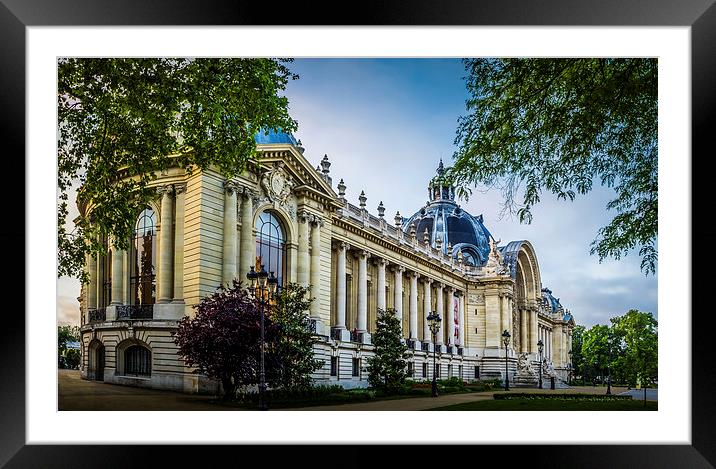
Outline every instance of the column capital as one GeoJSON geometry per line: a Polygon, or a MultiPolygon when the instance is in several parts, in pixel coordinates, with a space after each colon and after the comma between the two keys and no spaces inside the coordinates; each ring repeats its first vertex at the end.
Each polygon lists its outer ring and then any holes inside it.
{"type": "Polygon", "coordinates": [[[425,284],[430,285],[434,282],[436,282],[431,278],[426,276],[422,276],[422,279],[425,284]]]}
{"type": "Polygon", "coordinates": [[[375,264],[376,265],[384,267],[388,264],[388,261],[384,258],[377,256],[372,256],[372,258],[375,264]]]}
{"type": "Polygon", "coordinates": [[[339,241],[335,243],[334,242],[333,248],[339,251],[343,251],[345,253],[350,247],[349,243],[348,243],[344,241],[339,241]]]}
{"type": "Polygon", "coordinates": [[[434,280],[433,282],[435,285],[437,289],[442,290],[446,286],[443,283],[437,280],[434,280]]]}
{"type": "Polygon", "coordinates": [[[362,249],[357,249],[353,251],[354,253],[354,257],[359,258],[357,259],[363,258],[368,259],[371,257],[371,253],[366,250],[362,249]]]}
{"type": "Polygon", "coordinates": [[[161,197],[166,196],[164,195],[170,196],[172,193],[173,189],[173,185],[169,184],[166,185],[156,186],[156,193],[161,197]]]}
{"type": "Polygon", "coordinates": [[[175,183],[174,186],[174,190],[176,195],[186,192],[187,184],[185,183],[175,183]]]}
{"type": "Polygon", "coordinates": [[[395,272],[399,272],[402,273],[406,270],[405,267],[404,267],[400,265],[392,265],[390,268],[391,271],[395,273],[395,272]]]}
{"type": "Polygon", "coordinates": [[[241,185],[237,185],[236,193],[241,195],[243,201],[245,200],[257,198],[261,194],[255,189],[247,186],[241,185]]]}
{"type": "Polygon", "coordinates": [[[236,181],[228,180],[223,182],[223,186],[225,193],[229,195],[234,195],[232,194],[238,193],[241,187],[236,181]]]}
{"type": "Polygon", "coordinates": [[[419,275],[418,273],[414,271],[410,271],[408,274],[408,276],[412,279],[416,279],[420,276],[419,275]]]}
{"type": "Polygon", "coordinates": [[[324,222],[323,218],[317,215],[313,214],[310,217],[310,222],[313,226],[318,227],[322,227],[324,226],[324,222]]]}

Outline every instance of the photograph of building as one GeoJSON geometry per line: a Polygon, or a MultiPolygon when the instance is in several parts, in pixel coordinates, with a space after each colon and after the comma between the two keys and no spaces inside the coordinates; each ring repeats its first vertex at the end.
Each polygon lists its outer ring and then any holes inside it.
{"type": "MultiPolygon", "coordinates": [[[[309,162],[300,143],[290,133],[267,131],[256,135],[257,156],[241,175],[227,180],[214,170],[187,172],[177,167],[162,172],[150,183],[157,189],[154,201],[136,216],[134,237],[127,252],[114,249],[110,238],[107,255],[86,258],[89,283],[82,285],[80,296],[81,353],[80,373],[83,379],[193,393],[214,392],[219,384],[193,372],[178,355],[172,336],[181,317],[192,315],[198,302],[235,278],[242,280],[257,260],[284,285],[292,281],[311,287],[310,319],[315,338],[314,355],[325,363],[312,377],[317,384],[338,384],[346,388],[367,387],[366,360],[372,353],[377,309],[394,309],[400,320],[409,355],[408,370],[413,380],[431,380],[433,344],[426,316],[434,310],[442,317],[442,327],[436,341],[437,377],[460,377],[465,380],[505,377],[505,361],[510,381],[518,385],[525,376],[534,378],[541,365],[543,377],[554,377],[558,386],[568,381],[574,317],[559,303],[559,278],[543,278],[538,262],[543,253],[527,239],[503,240],[484,225],[482,215],[474,215],[461,208],[454,188],[443,178],[447,166],[436,157],[434,178],[424,182],[428,202],[408,216],[387,214],[382,201],[371,201],[361,192],[358,206],[347,202],[344,179],[331,173],[329,157],[309,162]],[[504,330],[512,336],[506,348],[503,340],[504,330]]],[[[83,200],[80,191],[79,214],[92,217],[92,200],[83,200]]],[[[398,189],[399,175],[375,174],[398,189]]]]}

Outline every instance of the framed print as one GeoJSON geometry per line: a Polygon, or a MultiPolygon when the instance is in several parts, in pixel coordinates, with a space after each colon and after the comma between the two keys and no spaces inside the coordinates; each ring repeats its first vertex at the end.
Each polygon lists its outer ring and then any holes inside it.
{"type": "MultiPolygon", "coordinates": [[[[692,255],[710,245],[708,159],[701,155],[713,131],[716,97],[716,8],[711,1],[644,5],[631,1],[602,5],[586,2],[451,2],[447,4],[366,5],[345,18],[317,5],[293,5],[277,14],[266,5],[228,2],[53,2],[2,0],[0,7],[0,94],[8,153],[6,178],[6,207],[26,193],[25,224],[8,217],[2,236],[12,255],[25,243],[25,309],[9,308],[5,314],[4,367],[0,461],[8,467],[75,467],[192,464],[249,451],[252,457],[280,456],[288,463],[301,455],[319,464],[373,464],[379,457],[374,445],[402,445],[387,449],[397,462],[479,463],[490,453],[512,465],[591,467],[714,467],[711,352],[709,307],[696,301],[710,286],[709,260],[692,255]],[[413,82],[384,93],[407,97],[410,86],[429,91],[441,77],[425,75],[421,62],[474,57],[647,57],[658,62],[659,234],[658,300],[662,337],[659,341],[659,406],[656,412],[310,412],[203,412],[212,406],[185,413],[171,407],[139,407],[110,412],[108,407],[81,409],[58,399],[56,345],[57,276],[56,173],[58,63],[68,57],[293,57],[297,73],[361,75],[360,62],[371,57],[378,70],[411,60],[413,82]],[[321,66],[341,62],[340,73],[321,66]],[[274,453],[267,445],[292,445],[274,453]]],[[[527,310],[501,316],[484,337],[465,314],[489,316],[490,308],[509,308],[520,296],[501,291],[500,296],[451,284],[449,271],[418,273],[421,260],[448,250],[447,265],[464,272],[479,264],[496,276],[513,274],[531,284],[519,262],[537,264],[529,241],[496,241],[472,205],[456,206],[454,188],[441,178],[452,156],[446,151],[430,171],[428,202],[411,217],[394,213],[397,203],[358,187],[374,174],[384,176],[395,193],[401,183],[412,188],[411,170],[400,156],[401,134],[384,135],[371,126],[341,135],[341,123],[325,115],[308,124],[337,136],[321,141],[334,152],[352,156],[319,158],[289,133],[269,133],[255,141],[276,162],[247,179],[255,190],[236,184],[217,184],[217,200],[196,202],[191,188],[173,178],[137,218],[127,255],[100,258],[89,294],[81,292],[80,372],[84,380],[188,390],[229,389],[233,382],[195,379],[176,371],[161,320],[183,318],[191,295],[202,290],[202,277],[194,283],[154,272],[155,266],[179,265],[178,233],[190,224],[167,207],[193,203],[222,236],[237,241],[216,247],[236,263],[227,274],[225,261],[215,269],[220,281],[267,270],[281,289],[293,279],[316,285],[324,281],[331,293],[315,302],[330,313],[330,326],[311,316],[313,332],[327,336],[326,343],[351,342],[350,352],[326,345],[324,366],[327,383],[339,374],[358,382],[367,371],[361,351],[376,333],[370,305],[410,309],[401,323],[411,350],[435,353],[409,365],[412,375],[496,378],[508,366],[507,345],[525,352],[510,357],[514,373],[504,372],[514,386],[531,352],[542,384],[572,373],[566,346],[557,330],[532,328],[527,310]],[[393,237],[426,253],[404,257],[416,266],[409,274],[382,264],[377,252],[357,249],[356,233],[347,222],[338,244],[321,239],[326,220],[319,215],[325,204],[375,232],[375,246],[393,237]],[[463,357],[467,339],[504,344],[505,355],[490,356],[489,365],[463,357]],[[429,309],[444,310],[444,345],[429,340],[429,309]],[[154,321],[155,326],[128,327],[116,333],[99,326],[107,317],[154,321]],[[469,230],[437,226],[450,216],[474,219],[469,230]],[[353,156],[351,146],[377,154],[389,147],[402,168],[396,168],[390,157],[353,156]],[[546,360],[521,338],[536,338],[553,360],[546,360]],[[236,230],[256,212],[251,238],[236,230]],[[338,258],[336,271],[320,277],[320,266],[338,258]],[[453,361],[435,368],[436,347],[453,361]],[[344,308],[333,306],[333,281],[344,308]],[[361,286],[378,284],[376,298],[361,286]],[[110,277],[124,277],[125,284],[111,283],[110,277]],[[374,147],[360,146],[373,137],[374,147]]],[[[390,115],[396,107],[347,99],[355,90],[326,81],[296,99],[320,113],[321,99],[338,101],[345,108],[390,115]]],[[[568,331],[572,315],[556,289],[533,273],[533,290],[568,331]]],[[[424,134],[441,127],[440,107],[427,92],[423,109],[405,99],[407,111],[429,123],[424,134]]],[[[652,293],[626,281],[608,286],[638,298],[652,293]]],[[[258,406],[264,406],[265,382],[262,347],[258,406]]],[[[264,342],[264,307],[260,311],[261,337],[264,342]]],[[[576,233],[579,218],[563,231],[576,233]]],[[[483,348],[475,357],[489,357],[483,348]]]]}

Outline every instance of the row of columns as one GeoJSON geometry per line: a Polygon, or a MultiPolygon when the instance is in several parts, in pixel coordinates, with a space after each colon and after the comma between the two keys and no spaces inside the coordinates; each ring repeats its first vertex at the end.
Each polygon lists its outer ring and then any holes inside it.
{"type": "Polygon", "coordinates": [[[255,192],[250,188],[244,187],[233,181],[225,181],[224,187],[223,249],[222,283],[230,286],[234,278],[242,278],[255,263],[255,245],[253,231],[253,199],[255,192]],[[241,196],[241,212],[242,228],[239,235],[237,224],[238,200],[241,196]]]}
{"type": "MultiPolygon", "coordinates": [[[[304,287],[311,287],[310,296],[312,299],[309,310],[310,317],[314,319],[318,318],[320,304],[318,294],[320,290],[321,276],[320,262],[321,229],[323,225],[323,218],[304,210],[298,214],[298,228],[297,277],[297,282],[304,287]]],[[[345,280],[342,287],[345,291],[345,280]]]]}
{"type": "MultiPolygon", "coordinates": [[[[436,285],[436,309],[441,318],[441,328],[447,327],[448,345],[464,346],[464,294],[459,294],[454,287],[444,285],[426,276],[422,276],[416,272],[409,272],[408,337],[412,340],[418,341],[418,298],[419,278],[422,282],[424,291],[423,306],[425,319],[423,325],[423,340],[431,341],[431,334],[427,319],[432,303],[432,283],[436,285]],[[457,338],[455,337],[456,327],[452,314],[452,309],[445,310],[443,297],[446,289],[449,298],[457,298],[458,308],[457,338]]],[[[337,251],[336,274],[336,321],[334,328],[342,330],[346,330],[346,309],[347,301],[346,278],[346,258],[349,247],[348,243],[338,241],[336,245],[337,251]]],[[[358,276],[358,306],[356,324],[356,330],[360,333],[367,333],[368,302],[367,277],[367,263],[372,254],[364,250],[357,250],[358,276]]],[[[402,323],[403,313],[403,275],[406,270],[403,266],[395,265],[390,267],[394,277],[393,283],[394,307],[396,316],[402,323]]],[[[384,258],[377,258],[377,289],[376,304],[378,309],[386,310],[386,270],[388,263],[384,258]]],[[[442,333],[436,337],[437,344],[443,344],[442,333]]]]}
{"type": "MultiPolygon", "coordinates": [[[[184,237],[184,213],[186,185],[181,183],[157,186],[157,193],[160,197],[160,212],[159,247],[157,267],[157,303],[183,303],[183,265],[184,237]]],[[[103,280],[105,276],[103,258],[107,255],[111,255],[112,263],[110,275],[111,281],[111,305],[129,304],[128,280],[131,258],[130,260],[127,251],[118,249],[116,243],[110,240],[109,249],[105,255],[99,254],[89,255],[86,263],[89,276],[89,284],[87,290],[87,309],[95,309],[99,307],[98,303],[103,294],[103,280]]]]}
{"type": "Polygon", "coordinates": [[[546,359],[552,360],[552,346],[553,332],[551,329],[541,326],[539,328],[539,339],[541,339],[544,345],[543,358],[548,358],[546,359]]]}

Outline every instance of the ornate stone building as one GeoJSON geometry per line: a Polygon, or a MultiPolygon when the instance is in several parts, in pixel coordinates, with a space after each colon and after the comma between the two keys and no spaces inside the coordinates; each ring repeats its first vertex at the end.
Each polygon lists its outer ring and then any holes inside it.
{"type": "MultiPolygon", "coordinates": [[[[366,358],[372,355],[371,335],[374,331],[377,309],[394,308],[403,322],[403,333],[410,354],[409,371],[415,380],[432,380],[432,339],[426,318],[432,310],[442,315],[442,327],[436,342],[438,377],[459,376],[466,380],[504,376],[506,352],[510,378],[516,373],[518,358],[535,370],[539,368],[538,339],[544,341],[544,370],[566,381],[574,320],[547,288],[543,288],[536,252],[528,240],[512,241],[501,247],[483,224],[482,216],[471,216],[456,203],[454,189],[445,182],[442,161],[428,187],[429,202],[407,219],[398,213],[388,221],[381,201],[375,216],[368,211],[364,192],[357,207],[347,202],[343,179],[334,185],[327,156],[315,170],[292,135],[272,132],[256,136],[260,158],[240,176],[228,181],[212,169],[188,174],[179,168],[169,169],[155,179],[157,198],[137,216],[135,234],[128,252],[111,249],[108,255],[86,260],[91,282],[81,292],[82,377],[108,382],[196,392],[215,389],[216,383],[194,373],[178,358],[171,334],[181,317],[194,314],[193,305],[235,277],[244,278],[257,255],[282,284],[292,280],[310,286],[314,298],[310,311],[316,339],[314,350],[325,365],[313,375],[317,382],[353,387],[367,385],[366,358]],[[501,335],[506,329],[512,338],[505,352],[501,335]]],[[[79,204],[83,216],[91,212],[91,204],[79,204]]]]}

